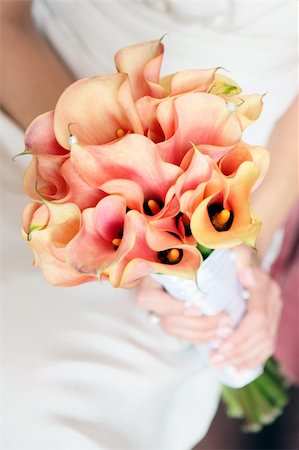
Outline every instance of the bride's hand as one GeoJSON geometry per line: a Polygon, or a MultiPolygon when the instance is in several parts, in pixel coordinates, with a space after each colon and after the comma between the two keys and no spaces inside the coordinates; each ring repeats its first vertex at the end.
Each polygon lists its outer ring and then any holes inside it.
{"type": "Polygon", "coordinates": [[[275,281],[252,261],[250,253],[241,250],[237,254],[240,280],[248,291],[249,297],[247,304],[247,312],[235,330],[230,329],[230,320],[226,312],[211,317],[199,316],[197,308],[193,306],[186,308],[184,302],[174,299],[163,290],[160,284],[148,277],[141,284],[138,289],[136,300],[139,307],[155,314],[160,317],[160,324],[166,333],[196,344],[212,343],[219,348],[211,353],[211,363],[217,367],[228,365],[233,365],[239,370],[256,367],[265,362],[267,358],[273,354],[275,347],[277,330],[280,317],[282,303],[279,287],[275,281]]]}
{"type": "Polygon", "coordinates": [[[210,362],[215,366],[220,368],[226,365],[233,365],[238,371],[256,367],[262,364],[274,353],[276,342],[278,326],[281,313],[282,303],[280,287],[269,275],[252,262],[252,265],[239,268],[239,276],[243,286],[247,289],[249,297],[247,304],[247,312],[231,336],[227,338],[217,350],[212,352],[210,356],[210,362]]]}
{"type": "Polygon", "coordinates": [[[175,336],[183,340],[196,344],[206,344],[212,342],[220,344],[223,341],[221,337],[229,335],[232,331],[230,327],[230,319],[227,313],[221,313],[212,317],[204,316],[200,316],[198,309],[191,305],[186,306],[185,302],[175,299],[164,291],[161,284],[147,276],[138,287],[136,297],[136,302],[139,307],[158,316],[160,325],[167,334],[175,336]]]}

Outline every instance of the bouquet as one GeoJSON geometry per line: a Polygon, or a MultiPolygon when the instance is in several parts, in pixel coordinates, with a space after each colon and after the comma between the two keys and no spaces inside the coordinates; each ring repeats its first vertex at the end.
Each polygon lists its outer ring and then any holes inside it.
{"type": "MultiPolygon", "coordinates": [[[[133,287],[145,276],[156,273],[168,289],[188,283],[199,292],[196,282],[204,271],[204,266],[220,252],[242,243],[254,247],[261,223],[250,208],[250,194],[264,178],[269,162],[268,153],[264,148],[247,144],[242,139],[243,130],[259,117],[262,109],[262,95],[244,95],[239,85],[220,73],[220,68],[186,70],[160,78],[160,70],[164,49],[161,39],[137,44],[122,49],[115,54],[116,73],[82,79],[69,86],[60,97],[54,110],[41,115],[32,122],[25,133],[25,154],[32,154],[32,160],[25,174],[25,190],[34,201],[24,208],[22,232],[34,252],[34,264],[40,266],[48,283],[60,286],[71,286],[90,281],[108,280],[114,287],[133,287]]],[[[224,386],[223,395],[230,415],[246,418],[246,429],[256,429],[276,416],[286,402],[286,394],[277,369],[271,360],[266,366],[265,373],[247,386],[236,389],[224,386]]],[[[216,310],[201,299],[202,313],[225,309],[225,305],[216,304],[216,310]]],[[[244,311],[244,301],[237,296],[242,310],[236,321],[244,311]]]]}

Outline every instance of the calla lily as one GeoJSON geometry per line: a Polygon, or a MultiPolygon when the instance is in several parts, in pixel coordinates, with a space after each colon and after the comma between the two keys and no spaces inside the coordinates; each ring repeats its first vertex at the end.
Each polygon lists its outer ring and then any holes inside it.
{"type": "Polygon", "coordinates": [[[184,245],[181,240],[170,234],[152,228],[143,215],[136,211],[129,211],[126,216],[123,238],[124,244],[117,257],[109,269],[109,279],[112,285],[116,287],[131,287],[140,281],[140,279],[149,274],[155,272],[175,275],[187,278],[195,279],[196,271],[200,265],[202,258],[195,246],[184,245]],[[173,254],[169,253],[174,249],[173,254]]]}
{"type": "Polygon", "coordinates": [[[50,284],[62,286],[71,286],[95,279],[95,277],[85,275],[78,272],[67,264],[65,260],[65,247],[74,236],[79,232],[81,224],[81,215],[80,211],[76,205],[70,203],[62,205],[48,203],[33,203],[29,205],[24,209],[23,218],[23,236],[27,240],[33,251],[35,257],[34,264],[40,266],[46,279],[50,284]]]}
{"type": "Polygon", "coordinates": [[[128,132],[140,133],[144,134],[131,93],[130,85],[127,74],[119,73],[117,74],[88,78],[77,81],[69,86],[63,93],[59,99],[55,109],[54,122],[55,134],[58,141],[63,148],[70,148],[69,140],[70,134],[76,136],[81,144],[88,144],[95,145],[102,144],[113,141],[128,132]]]}
{"type": "Polygon", "coordinates": [[[231,149],[235,145],[240,141],[242,134],[240,122],[235,114],[228,111],[225,100],[220,97],[205,93],[190,93],[172,100],[166,100],[157,107],[157,117],[160,124],[165,135],[165,141],[157,144],[157,146],[163,159],[169,162],[179,165],[187,152],[190,148],[190,142],[193,142],[198,148],[217,160],[231,149]],[[216,146],[217,152],[213,151],[216,146]]]}
{"type": "Polygon", "coordinates": [[[25,146],[26,152],[34,155],[51,155],[55,156],[60,155],[64,155],[68,154],[68,150],[60,145],[57,141],[54,132],[54,111],[50,111],[40,115],[31,122],[25,133],[25,146]]]}
{"type": "Polygon", "coordinates": [[[116,257],[117,252],[121,250],[121,244],[123,233],[126,210],[126,202],[124,198],[116,195],[111,195],[101,200],[95,208],[88,208],[83,213],[83,225],[80,231],[74,239],[69,244],[67,250],[67,259],[70,265],[80,272],[88,274],[92,274],[99,277],[103,273],[116,257]]]}
{"type": "Polygon", "coordinates": [[[199,202],[192,215],[190,224],[192,233],[198,243],[208,248],[231,247],[243,243],[254,247],[257,236],[261,226],[261,222],[254,216],[250,209],[249,202],[250,193],[259,175],[259,169],[253,162],[247,161],[241,164],[232,178],[226,178],[222,177],[218,183],[214,183],[213,188],[207,183],[203,200],[199,202]]]}
{"type": "Polygon", "coordinates": [[[145,200],[155,200],[158,204],[165,201],[165,195],[168,190],[182,172],[181,168],[163,161],[158,152],[155,144],[145,137],[132,134],[110,144],[95,146],[88,145],[82,146],[78,144],[72,145],[71,150],[71,161],[76,171],[83,180],[90,185],[96,187],[100,187],[105,183],[109,181],[122,179],[131,180],[141,186],[145,200]]]}

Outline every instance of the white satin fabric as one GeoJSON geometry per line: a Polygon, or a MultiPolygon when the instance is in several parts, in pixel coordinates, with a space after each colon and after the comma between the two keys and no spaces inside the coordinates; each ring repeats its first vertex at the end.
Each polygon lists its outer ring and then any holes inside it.
{"type": "MultiPolygon", "coordinates": [[[[107,285],[90,284],[66,289],[49,287],[44,281],[38,269],[31,267],[32,254],[20,237],[20,219],[22,208],[28,201],[22,193],[22,178],[27,156],[11,162],[11,157],[23,149],[22,134],[13,123],[1,114],[1,146],[4,165],[1,194],[1,264],[2,338],[3,423],[1,440],[3,449],[74,450],[102,449],[133,450],[188,450],[205,434],[217,407],[219,386],[205,360],[192,346],[165,335],[160,328],[148,322],[147,314],[134,306],[134,290],[116,290],[107,285]]],[[[249,142],[265,143],[275,122],[284,112],[294,97],[297,89],[296,70],[297,61],[296,42],[296,1],[235,2],[205,2],[136,0],[110,1],[41,0],[34,3],[34,19],[77,77],[113,72],[113,54],[118,48],[137,41],[159,37],[168,32],[163,74],[190,67],[223,66],[231,71],[231,75],[249,92],[267,92],[264,112],[259,122],[251,127],[249,142]]]]}

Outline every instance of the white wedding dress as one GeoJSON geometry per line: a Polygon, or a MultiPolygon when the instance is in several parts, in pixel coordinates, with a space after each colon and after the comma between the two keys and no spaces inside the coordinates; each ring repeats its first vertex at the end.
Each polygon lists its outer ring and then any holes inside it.
{"type": "MultiPolygon", "coordinates": [[[[10,157],[23,149],[22,132],[2,113],[1,118],[2,173],[1,276],[1,290],[3,319],[2,338],[2,448],[13,450],[89,450],[106,449],[129,450],[187,450],[197,443],[205,434],[215,413],[219,397],[219,386],[205,359],[191,346],[165,334],[148,320],[147,314],[134,305],[134,290],[116,290],[105,284],[101,285],[94,283],[72,288],[54,288],[47,285],[38,269],[32,267],[32,254],[20,237],[20,220],[22,208],[29,201],[22,192],[23,171],[30,157],[18,158],[13,164],[10,157]]],[[[296,13],[297,1],[193,1],[168,1],[140,0],[104,1],[43,0],[34,2],[33,14],[38,25],[77,77],[113,72],[113,54],[117,49],[137,41],[161,37],[166,32],[170,34],[164,39],[166,50],[163,74],[191,67],[224,66],[247,92],[267,92],[263,117],[246,133],[249,143],[265,144],[276,121],[285,111],[295,96],[297,88],[296,13]]]]}

